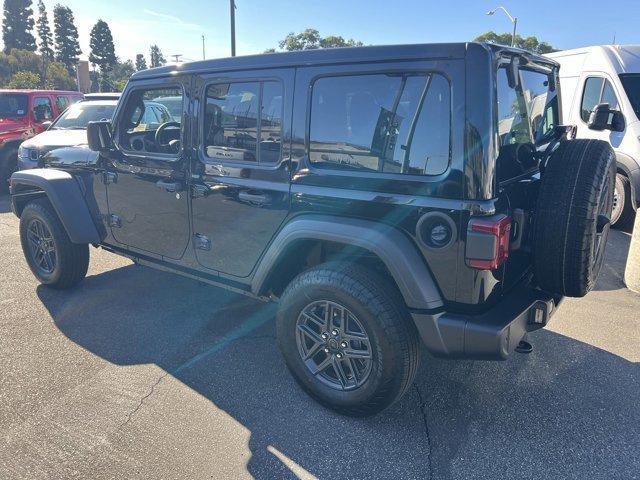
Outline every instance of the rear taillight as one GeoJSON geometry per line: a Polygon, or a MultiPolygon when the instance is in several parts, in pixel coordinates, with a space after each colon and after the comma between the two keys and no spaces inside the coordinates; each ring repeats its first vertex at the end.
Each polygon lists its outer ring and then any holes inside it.
{"type": "Polygon", "coordinates": [[[469,222],[467,232],[466,255],[467,264],[473,268],[485,270],[492,270],[497,268],[507,260],[509,253],[509,243],[511,228],[511,218],[505,215],[497,215],[492,217],[478,218],[472,218],[469,222]]]}

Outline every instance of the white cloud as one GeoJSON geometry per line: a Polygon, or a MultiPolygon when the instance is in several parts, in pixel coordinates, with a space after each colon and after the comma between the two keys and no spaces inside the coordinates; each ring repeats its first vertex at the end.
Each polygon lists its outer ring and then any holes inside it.
{"type": "Polygon", "coordinates": [[[186,29],[200,30],[204,30],[204,28],[198,24],[186,22],[178,17],[172,15],[154,11],[149,9],[143,9],[143,12],[148,15],[164,20],[166,24],[176,25],[186,29]]]}

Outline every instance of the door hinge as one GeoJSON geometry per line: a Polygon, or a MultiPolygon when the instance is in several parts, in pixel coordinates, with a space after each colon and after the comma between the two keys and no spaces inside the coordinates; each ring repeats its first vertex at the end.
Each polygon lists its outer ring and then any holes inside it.
{"type": "Polygon", "coordinates": [[[205,197],[210,191],[209,187],[207,185],[203,184],[193,184],[192,187],[192,198],[198,198],[205,197]]]}
{"type": "Polygon", "coordinates": [[[122,222],[120,217],[114,214],[110,214],[108,218],[108,222],[110,227],[117,228],[121,228],[122,226],[122,222]]]}
{"type": "Polygon", "coordinates": [[[195,248],[200,250],[209,251],[211,250],[211,241],[207,236],[197,233],[194,236],[194,244],[195,248]]]}
{"type": "Polygon", "coordinates": [[[114,183],[117,183],[117,173],[115,172],[110,172],[106,171],[104,172],[103,173],[103,183],[106,185],[114,183]]]}

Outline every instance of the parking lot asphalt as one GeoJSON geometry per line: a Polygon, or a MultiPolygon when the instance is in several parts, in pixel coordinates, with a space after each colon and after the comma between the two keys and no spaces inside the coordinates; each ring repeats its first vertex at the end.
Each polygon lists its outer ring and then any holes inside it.
{"type": "Polygon", "coordinates": [[[529,336],[535,350],[529,355],[517,355],[505,362],[442,361],[424,354],[414,387],[403,400],[378,416],[361,420],[342,417],[320,407],[297,387],[280,357],[275,340],[274,305],[266,304],[188,279],[144,268],[101,250],[92,249],[89,276],[76,290],[62,292],[39,286],[27,268],[19,245],[18,225],[5,196],[0,198],[0,479],[8,479],[293,478],[453,478],[586,478],[627,479],[640,478],[640,297],[625,289],[621,279],[630,236],[613,230],[608,246],[607,259],[596,290],[583,299],[567,299],[547,329],[529,336]]]}

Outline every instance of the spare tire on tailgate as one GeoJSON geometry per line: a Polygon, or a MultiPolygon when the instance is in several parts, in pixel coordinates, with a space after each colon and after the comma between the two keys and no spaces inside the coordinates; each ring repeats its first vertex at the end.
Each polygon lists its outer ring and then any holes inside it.
{"type": "Polygon", "coordinates": [[[534,225],[533,244],[533,262],[535,276],[540,288],[558,294],[575,297],[582,297],[593,288],[601,267],[611,219],[615,176],[615,155],[610,145],[602,140],[576,139],[562,142],[551,155],[542,174],[542,180],[537,202],[534,225]]]}

